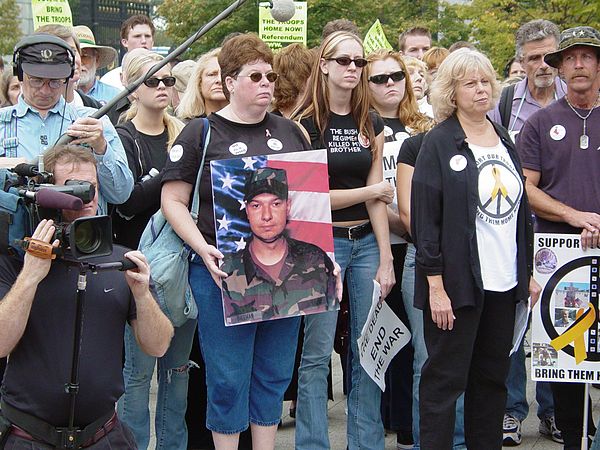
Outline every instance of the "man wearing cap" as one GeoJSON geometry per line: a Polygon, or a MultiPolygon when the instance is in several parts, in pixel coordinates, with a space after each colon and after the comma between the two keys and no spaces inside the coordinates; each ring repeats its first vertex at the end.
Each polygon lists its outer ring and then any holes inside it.
{"type": "Polygon", "coordinates": [[[230,275],[222,282],[225,310],[225,321],[229,324],[258,321],[336,309],[334,266],[327,254],[317,246],[290,238],[284,234],[292,202],[288,197],[287,173],[282,169],[262,168],[250,173],[246,180],[244,200],[246,213],[252,234],[252,238],[243,249],[234,254],[226,255],[221,269],[230,275]]]}
{"type": "Polygon", "coordinates": [[[113,63],[119,54],[113,47],[97,45],[92,31],[85,25],[74,26],[73,30],[79,41],[81,50],[81,76],[79,82],[79,88],[86,94],[97,100],[103,105],[117,95],[121,91],[117,88],[109,85],[98,80],[96,76],[96,71],[113,63]]]}
{"type": "MultiPolygon", "coordinates": [[[[536,232],[581,234],[582,249],[599,248],[600,240],[600,127],[593,125],[600,123],[598,80],[600,76],[600,33],[592,27],[583,26],[567,29],[561,33],[558,50],[548,53],[544,57],[545,63],[558,69],[567,86],[567,93],[563,98],[533,114],[524,125],[517,139],[517,147],[521,157],[526,179],[526,187],[531,206],[536,215],[536,232]]],[[[584,402],[584,385],[576,383],[551,383],[554,400],[556,424],[561,431],[565,450],[579,449],[581,444],[584,402]]],[[[596,430],[589,416],[589,435],[596,430]]]]}
{"type": "Polygon", "coordinates": [[[89,108],[66,103],[64,98],[67,88],[67,83],[75,71],[75,59],[76,53],[66,41],[50,34],[36,33],[20,41],[15,48],[15,59],[17,75],[22,83],[22,93],[16,105],[0,109],[0,156],[21,157],[37,162],[37,158],[53,146],[60,136],[65,133],[75,139],[71,143],[87,146],[92,151],[98,163],[97,173],[99,184],[99,214],[108,214],[107,203],[120,204],[127,200],[133,187],[133,177],[129,169],[122,143],[108,118],[96,119],[89,116],[96,110],[89,108]]]}

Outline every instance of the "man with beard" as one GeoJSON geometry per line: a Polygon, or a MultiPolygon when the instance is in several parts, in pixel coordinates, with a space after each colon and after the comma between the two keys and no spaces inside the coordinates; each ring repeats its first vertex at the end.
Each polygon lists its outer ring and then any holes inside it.
{"type": "Polygon", "coordinates": [[[94,35],[90,29],[84,25],[74,26],[73,31],[79,40],[81,51],[81,73],[79,83],[79,88],[86,94],[97,100],[103,105],[118,94],[121,91],[115,87],[102,82],[96,78],[96,71],[113,63],[119,54],[113,47],[97,45],[94,35]]]}
{"type": "Polygon", "coordinates": [[[221,269],[230,275],[222,283],[225,308],[225,319],[228,324],[262,320],[336,309],[334,264],[323,250],[315,245],[289,238],[284,234],[292,202],[288,197],[288,184],[285,169],[262,168],[250,173],[246,180],[244,200],[246,205],[245,209],[252,234],[252,238],[243,250],[225,257],[221,269]]]}
{"type": "MultiPolygon", "coordinates": [[[[492,120],[505,126],[514,140],[526,121],[531,115],[565,95],[567,86],[558,76],[558,70],[544,62],[544,55],[557,49],[561,31],[554,23],[547,20],[539,19],[528,22],[521,26],[516,33],[516,60],[520,62],[526,72],[526,77],[515,85],[507,87],[503,90],[499,104],[489,114],[492,120]]],[[[511,357],[511,364],[506,383],[508,392],[503,427],[503,445],[514,446],[521,444],[521,423],[529,414],[529,405],[526,395],[526,386],[527,378],[523,342],[511,357]]],[[[539,432],[557,442],[562,443],[562,435],[555,425],[552,395],[549,382],[536,382],[537,415],[540,420],[539,432]]]]}

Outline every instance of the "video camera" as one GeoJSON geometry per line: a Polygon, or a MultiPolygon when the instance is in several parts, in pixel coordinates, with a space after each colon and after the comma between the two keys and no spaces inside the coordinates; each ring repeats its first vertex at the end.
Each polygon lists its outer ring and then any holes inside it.
{"type": "Polygon", "coordinates": [[[81,217],[70,223],[65,223],[62,218],[62,210],[79,210],[95,197],[95,186],[87,181],[69,180],[62,186],[52,184],[53,176],[50,172],[40,172],[36,165],[20,164],[11,169],[0,169],[0,253],[23,255],[27,248],[34,243],[26,237],[30,236],[42,219],[53,219],[56,229],[55,237],[60,243],[58,248],[53,250],[52,258],[59,257],[72,260],[81,261],[100,256],[106,256],[112,254],[112,229],[110,216],[81,217]]]}

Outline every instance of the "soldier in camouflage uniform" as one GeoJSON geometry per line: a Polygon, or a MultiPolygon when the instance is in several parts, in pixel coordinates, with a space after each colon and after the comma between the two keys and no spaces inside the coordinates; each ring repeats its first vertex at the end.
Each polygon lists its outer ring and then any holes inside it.
{"type": "Polygon", "coordinates": [[[336,309],[334,267],[332,261],[322,249],[314,245],[287,237],[285,230],[291,202],[288,198],[287,174],[283,169],[262,168],[250,173],[246,180],[245,191],[246,212],[253,235],[244,250],[225,256],[221,270],[229,274],[222,282],[225,308],[225,317],[228,324],[251,322],[336,309]]]}

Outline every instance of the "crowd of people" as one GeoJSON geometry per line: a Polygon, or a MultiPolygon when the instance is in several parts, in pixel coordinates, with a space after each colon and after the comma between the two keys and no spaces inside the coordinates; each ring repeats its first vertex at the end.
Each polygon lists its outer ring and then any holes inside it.
{"type": "MultiPolygon", "coordinates": [[[[600,246],[600,152],[600,31],[586,25],[561,31],[549,20],[537,19],[521,25],[515,36],[515,51],[500,80],[488,57],[469,42],[457,42],[448,49],[433,45],[431,32],[420,25],[399,34],[398,51],[381,49],[366,55],[359,29],[350,20],[336,20],[324,26],[321,44],[312,50],[295,43],[275,53],[254,33],[235,33],[196,60],[165,65],[99,119],[89,116],[164,58],[152,51],[155,29],[149,17],[137,15],[122,23],[121,43],[126,52],[120,65],[100,78],[98,70],[119,63],[116,50],[98,44],[90,28],[46,25],[16,44],[13,62],[0,77],[0,156],[37,162],[59,186],[76,179],[93,187],[90,200],[78,211],[64,210],[60,216],[65,223],[97,215],[110,215],[115,247],[97,261],[130,260],[125,274],[104,271],[90,278],[82,328],[72,321],[82,304],[69,297],[67,286],[81,286],[81,272],[66,258],[51,258],[61,246],[53,219],[43,219],[34,227],[24,253],[0,250],[0,351],[3,380],[0,392],[0,449],[90,448],[147,449],[150,441],[150,383],[155,372],[159,375],[155,423],[156,449],[274,449],[285,393],[291,382],[296,450],[330,449],[328,418],[331,358],[335,347],[342,357],[347,410],[347,449],[384,450],[386,430],[397,434],[397,449],[453,449],[490,450],[522,444],[522,422],[528,415],[524,343],[510,356],[516,315],[529,300],[535,304],[542,290],[533,278],[533,231],[580,234],[583,250],[600,246]],[[252,167],[253,159],[322,149],[326,150],[333,258],[316,246],[288,236],[286,228],[296,206],[291,176],[278,166],[252,170],[240,187],[251,234],[235,254],[225,256],[218,244],[211,163],[237,157],[252,167]],[[149,264],[137,248],[151,218],[159,209],[190,252],[188,277],[198,314],[173,325],[157,300],[149,264]],[[387,390],[383,392],[360,363],[358,340],[371,308],[375,279],[382,297],[411,330],[411,342],[395,357],[386,374],[387,390]],[[244,313],[262,311],[262,320],[228,327],[226,298],[244,313]],[[304,291],[298,299],[275,304],[293,285],[304,291]],[[81,357],[71,358],[71,341],[81,341],[81,357]],[[64,132],[73,139],[69,145],[53,145],[64,132]],[[346,337],[346,345],[336,346],[339,333],[346,337]],[[76,364],[78,380],[68,379],[76,364]],[[327,305],[312,315],[315,305],[327,305]]],[[[537,382],[539,433],[571,450],[581,448],[583,421],[588,421],[589,436],[596,434],[591,412],[584,418],[584,384],[537,382]]],[[[572,319],[566,309],[560,325],[566,327],[572,319]]]]}

